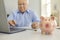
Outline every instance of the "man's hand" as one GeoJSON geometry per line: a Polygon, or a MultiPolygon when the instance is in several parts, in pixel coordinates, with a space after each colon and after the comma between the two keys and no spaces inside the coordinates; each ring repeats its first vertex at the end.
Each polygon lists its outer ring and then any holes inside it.
{"type": "Polygon", "coordinates": [[[16,22],[14,20],[10,20],[8,23],[12,26],[15,26],[16,22]]]}
{"type": "Polygon", "coordinates": [[[33,30],[34,29],[38,28],[39,23],[37,22],[33,22],[31,26],[32,26],[33,30]]]}

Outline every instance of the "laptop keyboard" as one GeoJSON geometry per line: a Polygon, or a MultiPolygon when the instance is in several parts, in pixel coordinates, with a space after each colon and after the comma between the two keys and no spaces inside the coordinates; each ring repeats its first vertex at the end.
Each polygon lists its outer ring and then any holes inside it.
{"type": "Polygon", "coordinates": [[[11,33],[15,33],[25,31],[27,29],[19,28],[10,28],[11,33]]]}

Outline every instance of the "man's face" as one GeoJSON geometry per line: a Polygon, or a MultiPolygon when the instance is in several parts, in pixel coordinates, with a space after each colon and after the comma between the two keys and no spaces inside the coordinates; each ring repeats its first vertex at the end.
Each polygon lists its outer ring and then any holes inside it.
{"type": "Polygon", "coordinates": [[[24,12],[27,10],[28,6],[27,0],[18,0],[18,7],[19,11],[24,12]]]}

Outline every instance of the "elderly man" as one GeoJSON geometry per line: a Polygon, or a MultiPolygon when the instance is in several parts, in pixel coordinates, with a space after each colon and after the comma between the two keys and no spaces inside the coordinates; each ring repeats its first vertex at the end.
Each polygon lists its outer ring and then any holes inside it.
{"type": "Polygon", "coordinates": [[[31,28],[36,28],[38,25],[39,20],[40,21],[36,15],[35,16],[34,12],[28,9],[29,0],[18,0],[18,10],[14,11],[10,14],[8,18],[8,22],[11,26],[24,27],[31,25],[33,27],[31,28]]]}

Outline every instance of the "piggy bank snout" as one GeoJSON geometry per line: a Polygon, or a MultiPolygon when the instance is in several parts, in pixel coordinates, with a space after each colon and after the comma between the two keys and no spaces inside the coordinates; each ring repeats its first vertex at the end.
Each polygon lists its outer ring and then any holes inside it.
{"type": "Polygon", "coordinates": [[[48,24],[46,24],[45,27],[47,28],[51,25],[48,24]]]}

